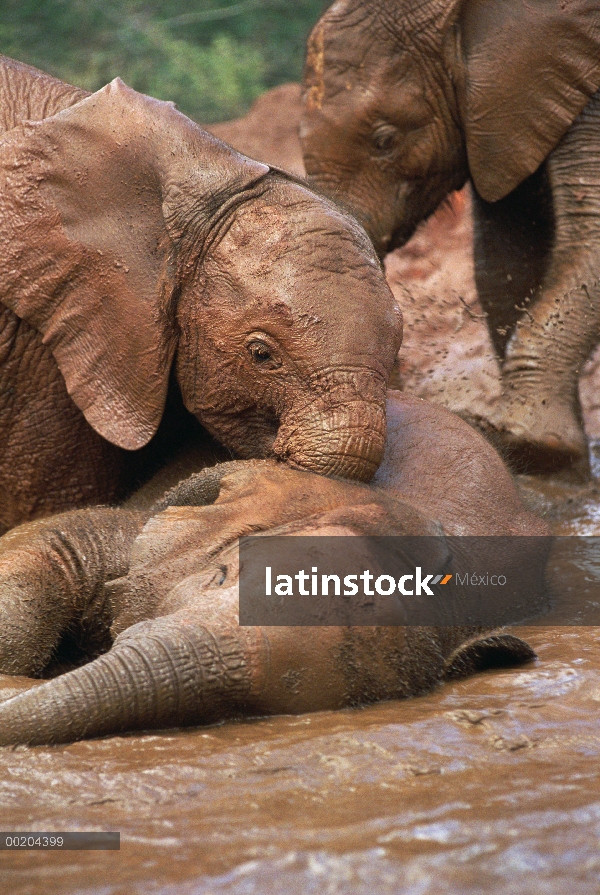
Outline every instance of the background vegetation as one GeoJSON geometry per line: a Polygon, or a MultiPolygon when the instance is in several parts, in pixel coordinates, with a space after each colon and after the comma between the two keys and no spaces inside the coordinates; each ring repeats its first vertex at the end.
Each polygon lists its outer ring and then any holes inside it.
{"type": "Polygon", "coordinates": [[[306,38],[313,24],[330,2],[319,0],[0,0],[0,51],[86,89],[97,90],[117,75],[135,89],[162,99],[174,100],[181,110],[202,123],[240,116],[261,92],[280,83],[300,79],[306,38]]]}

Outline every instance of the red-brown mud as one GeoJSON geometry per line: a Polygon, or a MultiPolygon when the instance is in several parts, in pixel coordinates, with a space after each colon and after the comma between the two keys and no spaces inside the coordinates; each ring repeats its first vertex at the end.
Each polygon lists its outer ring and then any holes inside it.
{"type": "MultiPolygon", "coordinates": [[[[0,749],[0,829],[46,831],[120,830],[120,852],[0,852],[0,891],[9,895],[190,895],[200,893],[319,895],[378,893],[477,895],[598,895],[600,887],[600,627],[545,627],[515,628],[536,649],[539,659],[529,666],[483,674],[441,687],[427,696],[350,711],[247,721],[210,728],[111,738],[59,747],[0,749]]],[[[455,198],[452,207],[439,213],[405,249],[388,259],[388,275],[406,313],[406,339],[398,373],[405,388],[460,409],[493,400],[498,378],[473,290],[467,199],[455,198]]],[[[597,486],[520,476],[519,485],[529,505],[545,514],[559,534],[600,534],[600,501],[597,486]]],[[[579,566],[557,558],[555,579],[592,599],[598,578],[586,556],[579,566]]],[[[600,437],[600,393],[589,376],[582,385],[588,431],[600,437]]],[[[30,680],[0,677],[0,698],[33,684],[30,680]]]]}

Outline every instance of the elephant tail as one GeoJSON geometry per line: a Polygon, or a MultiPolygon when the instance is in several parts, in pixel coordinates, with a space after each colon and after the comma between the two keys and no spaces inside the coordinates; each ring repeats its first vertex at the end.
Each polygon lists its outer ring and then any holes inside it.
{"type": "Polygon", "coordinates": [[[111,650],[88,664],[37,686],[0,704],[0,745],[69,743],[79,739],[104,736],[132,730],[155,729],[210,723],[241,713],[250,689],[250,680],[245,645],[236,630],[209,631],[198,624],[197,617],[186,611],[134,625],[117,638],[111,650]]]}

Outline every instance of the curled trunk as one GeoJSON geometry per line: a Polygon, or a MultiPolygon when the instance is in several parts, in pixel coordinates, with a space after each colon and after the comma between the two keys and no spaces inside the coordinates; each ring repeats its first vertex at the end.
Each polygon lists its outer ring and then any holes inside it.
{"type": "Polygon", "coordinates": [[[320,474],[367,482],[372,479],[383,458],[386,434],[385,389],[382,388],[382,401],[368,400],[354,397],[350,400],[339,390],[315,400],[300,414],[294,414],[291,424],[284,416],[274,447],[275,453],[291,464],[320,474]]]}
{"type": "Polygon", "coordinates": [[[238,713],[251,687],[244,646],[236,631],[211,632],[199,625],[196,616],[183,612],[175,616],[137,624],[118,637],[112,650],[85,666],[60,676],[0,704],[0,745],[65,743],[86,737],[99,737],[131,730],[166,728],[214,722],[238,713]]]}
{"type": "Polygon", "coordinates": [[[460,678],[486,668],[519,665],[536,657],[528,644],[503,631],[482,637],[476,627],[444,627],[440,628],[354,627],[280,628],[265,650],[262,635],[251,628],[241,629],[233,622],[216,630],[199,626],[197,614],[184,610],[170,617],[137,624],[118,637],[112,650],[89,664],[0,704],[0,745],[68,743],[85,737],[99,737],[133,730],[156,729],[213,723],[236,715],[312,711],[400,698],[426,692],[439,680],[460,678]],[[298,688],[289,689],[290,671],[298,676],[298,688]]]}

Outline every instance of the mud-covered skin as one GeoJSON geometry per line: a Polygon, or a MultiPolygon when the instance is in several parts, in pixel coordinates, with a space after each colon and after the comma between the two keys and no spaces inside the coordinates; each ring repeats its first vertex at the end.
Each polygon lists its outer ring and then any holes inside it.
{"type": "Polygon", "coordinates": [[[12,424],[0,426],[0,489],[0,533],[24,520],[47,515],[59,509],[85,504],[114,501],[121,496],[126,462],[125,452],[97,434],[68,395],[64,380],[50,351],[42,342],[39,333],[7,308],[0,306],[0,420],[12,424]]]}
{"type": "MultiPolygon", "coordinates": [[[[537,627],[515,629],[538,653],[538,662],[454,681],[415,699],[379,703],[357,711],[321,712],[301,717],[286,715],[198,728],[133,734],[59,746],[0,750],[4,825],[7,830],[32,830],[31,818],[44,817],[47,829],[108,829],[121,831],[121,851],[8,851],[2,854],[3,883],[12,895],[29,895],[42,879],[51,877],[53,895],[81,895],[82,880],[103,880],[103,885],[122,892],[173,891],[283,892],[294,895],[331,890],[356,895],[398,895],[417,883],[421,895],[506,895],[511,892],[596,895],[598,868],[598,702],[593,698],[600,689],[600,630],[596,627],[537,627]]],[[[0,698],[32,682],[0,677],[0,698]]]]}
{"type": "MultiPolygon", "coordinates": [[[[81,612],[81,582],[108,578],[97,626],[105,633],[109,617],[114,644],[108,653],[0,706],[0,743],[68,741],[133,729],[206,723],[240,714],[271,714],[343,707],[424,692],[445,677],[456,677],[488,666],[528,660],[532,655],[525,644],[505,634],[486,635],[482,629],[451,626],[433,628],[375,627],[308,627],[240,627],[238,623],[238,537],[251,533],[335,535],[446,534],[546,535],[546,525],[524,509],[504,465],[487,443],[462,421],[440,407],[390,391],[387,408],[392,438],[373,484],[367,485],[319,476],[268,460],[234,461],[194,475],[169,491],[151,511],[77,511],[19,528],[0,541],[0,563],[7,571],[0,587],[8,622],[18,629],[25,615],[18,610],[24,600],[30,614],[57,611],[45,606],[46,593],[65,593],[55,628],[55,660],[60,660],[60,630],[77,620],[81,612]],[[70,585],[62,558],[66,549],[81,570],[70,585]],[[113,554],[117,564],[133,539],[126,571],[104,565],[113,554]],[[91,552],[85,538],[98,539],[99,547],[91,552]],[[8,573],[18,567],[19,586],[8,573]]],[[[43,674],[39,653],[25,637],[15,638],[0,670],[43,674]]],[[[537,538],[532,538],[531,554],[510,556],[509,563],[540,568],[539,577],[531,582],[531,608],[535,607],[542,585],[537,538]]]]}
{"type": "Polygon", "coordinates": [[[577,395],[578,376],[593,347],[600,341],[600,112],[600,16],[592,0],[488,4],[467,0],[436,0],[432,3],[340,0],[317,23],[309,41],[305,79],[305,110],[301,132],[306,169],[313,183],[357,214],[381,254],[404,243],[444,197],[470,177],[474,187],[476,280],[494,345],[503,363],[504,397],[483,427],[503,445],[515,466],[547,468],[588,458],[577,395]]]}
{"type": "Polygon", "coordinates": [[[21,62],[0,55],[0,133],[10,130],[26,120],[39,121],[75,104],[89,95],[87,91],[77,88],[21,62]]]}
{"type": "Polygon", "coordinates": [[[3,634],[0,649],[0,665],[9,674],[36,673],[48,668],[63,636],[68,633],[80,656],[90,656],[107,648],[110,643],[108,636],[111,616],[104,589],[105,580],[127,573],[131,547],[145,516],[139,512],[109,508],[70,511],[67,519],[60,515],[24,524],[3,535],[0,562],[0,624],[3,634]],[[31,600],[32,592],[43,593],[43,599],[31,600]],[[37,563],[31,564],[31,550],[36,551],[37,563]]]}
{"type": "MultiPolygon", "coordinates": [[[[4,495],[0,502],[0,533],[27,518],[33,518],[76,505],[116,500],[122,493],[125,462],[122,450],[103,439],[87,424],[82,413],[69,397],[62,376],[50,350],[43,345],[40,333],[19,318],[5,306],[0,305],[0,420],[23,419],[13,429],[0,427],[0,487],[4,495]],[[57,454],[56,444],[63,439],[63,450],[57,454]],[[82,465],[80,451],[88,460],[82,465]]],[[[90,94],[20,62],[0,55],[0,135],[27,120],[39,121],[75,104],[90,94]]]]}
{"type": "Polygon", "coordinates": [[[232,452],[241,457],[277,456],[313,470],[369,481],[380,462],[385,440],[385,388],[401,336],[401,316],[365,233],[352,219],[292,177],[246,158],[208,134],[168,104],[141,95],[117,81],[90,96],[19,63],[0,59],[6,131],[0,138],[0,230],[4,249],[0,272],[0,445],[0,531],[38,515],[120,497],[142,477],[138,452],[152,440],[172,403],[178,401],[232,452]],[[361,328],[351,325],[360,314],[361,328]]]}

